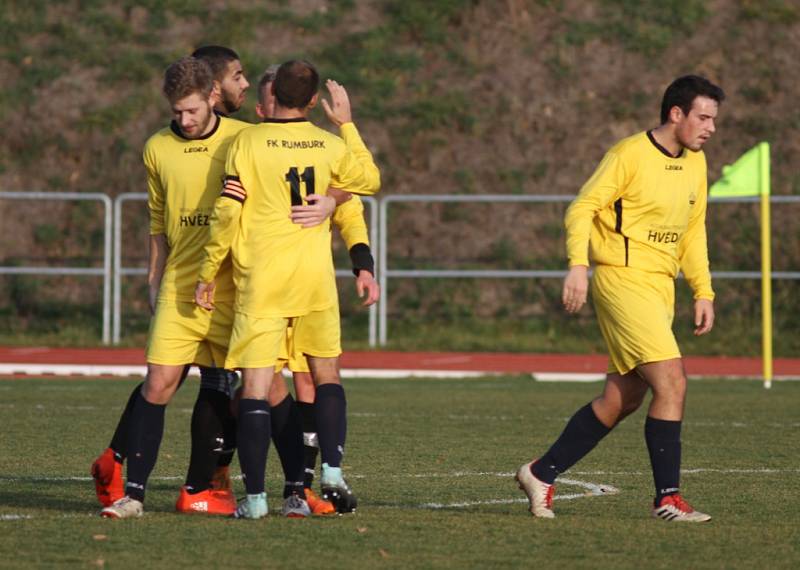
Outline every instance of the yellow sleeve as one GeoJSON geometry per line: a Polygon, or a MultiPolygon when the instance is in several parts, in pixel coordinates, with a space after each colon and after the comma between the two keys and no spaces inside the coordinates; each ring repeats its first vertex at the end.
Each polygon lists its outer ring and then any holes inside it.
{"type": "Polygon", "coordinates": [[[204,260],[197,280],[204,283],[210,283],[216,275],[222,262],[229,253],[233,242],[237,234],[243,206],[247,196],[246,191],[240,180],[237,164],[238,144],[238,137],[229,150],[226,163],[226,175],[221,194],[216,200],[210,222],[209,239],[204,248],[204,260]]]}
{"type": "Polygon", "coordinates": [[[704,176],[698,190],[695,204],[691,214],[686,232],[678,245],[678,255],[681,269],[694,294],[694,299],[704,299],[713,300],[715,296],[711,283],[707,245],[707,237],[705,223],[707,204],[707,182],[704,176]]]}
{"type": "Polygon", "coordinates": [[[344,154],[333,168],[331,186],[343,189],[355,194],[370,195],[377,193],[380,188],[380,173],[378,168],[375,164],[372,155],[363,142],[354,123],[346,123],[341,126],[341,134],[347,149],[344,154]]]}
{"type": "Polygon", "coordinates": [[[210,222],[209,239],[204,248],[204,258],[198,278],[199,282],[208,283],[213,281],[223,261],[229,253],[234,239],[237,233],[242,209],[242,204],[236,200],[231,199],[223,194],[216,199],[210,222]]]}
{"type": "Polygon", "coordinates": [[[368,229],[363,214],[364,210],[363,203],[357,195],[353,195],[348,201],[338,206],[335,210],[332,218],[333,222],[339,230],[348,250],[358,243],[362,243],[369,245],[368,229]]]}
{"type": "Polygon", "coordinates": [[[148,207],[150,219],[150,235],[165,234],[165,223],[164,219],[165,203],[165,194],[151,157],[146,146],[143,156],[143,159],[147,173],[148,203],[148,207]]]}
{"type": "Polygon", "coordinates": [[[609,152],[605,156],[590,179],[585,183],[578,195],[568,208],[565,217],[565,225],[567,233],[566,243],[569,266],[580,265],[589,265],[588,250],[593,219],[600,212],[620,197],[626,185],[627,177],[626,169],[620,156],[614,152],[609,152]]]}

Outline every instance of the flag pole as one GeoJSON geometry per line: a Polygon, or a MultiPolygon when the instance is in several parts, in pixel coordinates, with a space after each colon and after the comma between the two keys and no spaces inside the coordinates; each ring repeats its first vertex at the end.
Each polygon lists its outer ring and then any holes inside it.
{"type": "Polygon", "coordinates": [[[762,347],[764,388],[771,389],[773,374],[772,343],[772,330],[771,243],[770,210],[770,152],[769,143],[761,142],[759,156],[760,180],[761,241],[762,275],[762,347]]]}

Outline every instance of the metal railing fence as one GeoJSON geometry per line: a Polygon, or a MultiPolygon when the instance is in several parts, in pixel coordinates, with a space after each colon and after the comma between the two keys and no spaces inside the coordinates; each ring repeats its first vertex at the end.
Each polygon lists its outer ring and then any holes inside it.
{"type": "MultiPolygon", "coordinates": [[[[122,265],[122,245],[123,207],[126,202],[135,201],[147,201],[147,193],[125,193],[119,195],[114,202],[114,253],[113,276],[114,287],[113,302],[113,341],[115,345],[121,341],[122,305],[121,281],[123,276],[147,275],[147,268],[139,266],[135,267],[126,267],[122,265]]],[[[369,234],[373,252],[375,254],[378,241],[378,204],[376,199],[372,197],[361,197],[362,201],[369,209],[369,234]]],[[[368,337],[370,346],[375,346],[377,342],[377,305],[369,306],[368,337]]],[[[337,277],[345,277],[352,276],[352,270],[336,270],[337,277]]]]}
{"type": "Polygon", "coordinates": [[[111,247],[112,213],[112,201],[106,194],[98,193],[57,192],[0,192],[0,199],[19,200],[41,200],[78,201],[99,201],[104,207],[104,239],[103,268],[83,267],[4,266],[0,267],[0,275],[58,275],[81,276],[101,276],[103,280],[102,327],[102,342],[108,345],[111,339],[111,316],[110,307],[112,274],[111,267],[112,256],[111,247]]]}
{"type": "MultiPolygon", "coordinates": [[[[377,260],[376,271],[381,290],[381,299],[369,309],[368,335],[370,346],[385,345],[388,339],[389,278],[502,278],[556,279],[566,276],[566,270],[556,270],[394,269],[390,267],[388,257],[389,225],[389,208],[391,204],[406,202],[441,203],[570,203],[575,197],[570,195],[398,195],[379,198],[361,197],[369,211],[369,234],[373,252],[377,260]]],[[[19,200],[61,200],[100,201],[104,207],[104,247],[102,268],[76,267],[0,266],[0,275],[82,275],[103,277],[102,341],[106,344],[120,342],[122,317],[121,307],[122,277],[148,274],[145,267],[126,267],[122,265],[122,233],[124,204],[131,201],[147,201],[147,193],[123,193],[113,201],[106,195],[101,193],[45,192],[0,192],[0,199],[19,200]]],[[[761,279],[761,271],[713,271],[713,279],[761,279]]],[[[800,271],[773,271],[772,280],[800,280],[800,271]]],[[[770,196],[771,204],[800,204],[800,195],[783,196],[770,196]]],[[[711,202],[732,203],[759,203],[758,197],[712,199],[711,202]]],[[[353,274],[348,270],[336,270],[337,277],[347,277],[353,274]]]]}
{"type": "MultiPolygon", "coordinates": [[[[390,204],[408,202],[443,203],[568,203],[575,199],[575,195],[430,195],[408,194],[380,198],[378,275],[381,288],[381,298],[379,302],[378,342],[382,346],[386,345],[388,338],[388,315],[389,279],[393,277],[417,279],[426,278],[525,278],[546,279],[563,278],[567,275],[567,270],[472,270],[434,269],[416,270],[390,269],[388,259],[388,229],[389,217],[388,212],[390,204]]],[[[714,271],[711,276],[716,279],[761,279],[761,271],[714,271]]],[[[743,197],[741,198],[710,198],[711,202],[734,203],[759,203],[760,197],[743,197]]],[[[773,279],[800,280],[800,271],[771,272],[773,279]]],[[[800,203],[800,196],[771,196],[770,203],[800,203]]]]}

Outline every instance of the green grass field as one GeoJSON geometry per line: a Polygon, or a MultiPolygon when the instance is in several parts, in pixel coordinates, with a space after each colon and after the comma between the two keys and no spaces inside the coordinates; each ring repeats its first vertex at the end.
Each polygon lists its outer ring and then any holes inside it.
{"type": "MultiPolygon", "coordinates": [[[[345,471],[361,503],[355,516],[291,521],[274,515],[257,522],[175,515],[171,510],[188,461],[188,427],[197,382],[189,381],[170,406],[160,459],[150,483],[145,518],[113,522],[100,518],[87,468],[107,443],[119,412],[136,380],[30,379],[0,381],[0,567],[157,568],[484,568],[507,567],[588,568],[800,568],[800,517],[797,506],[800,472],[798,456],[800,383],[780,382],[769,392],[753,381],[692,380],[684,432],[683,490],[688,499],[715,518],[705,525],[674,525],[648,518],[652,483],[642,434],[644,411],[632,416],[564,477],[574,482],[558,486],[555,520],[533,520],[511,476],[515,468],[557,436],[569,415],[598,391],[600,384],[537,383],[526,377],[497,377],[467,380],[348,380],[350,419],[345,471]],[[584,484],[612,485],[619,494],[587,496],[584,484]]],[[[270,454],[267,485],[273,511],[278,511],[282,481],[274,448],[270,454]]]]}

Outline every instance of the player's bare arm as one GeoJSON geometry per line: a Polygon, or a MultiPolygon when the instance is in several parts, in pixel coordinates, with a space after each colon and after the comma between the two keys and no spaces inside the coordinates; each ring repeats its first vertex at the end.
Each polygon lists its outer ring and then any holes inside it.
{"type": "Polygon", "coordinates": [[[565,308],[568,313],[575,313],[579,311],[586,302],[588,289],[588,267],[584,265],[573,265],[570,269],[565,279],[562,294],[562,302],[565,308]]]}
{"type": "Polygon", "coordinates": [[[166,238],[164,234],[150,235],[150,240],[148,272],[148,279],[149,307],[152,316],[155,312],[158,294],[169,251],[169,247],[166,238]]]}
{"type": "Polygon", "coordinates": [[[715,316],[713,304],[713,301],[706,299],[696,299],[694,305],[694,311],[695,315],[694,320],[695,327],[694,332],[694,336],[700,336],[706,334],[712,330],[715,316]]]}

